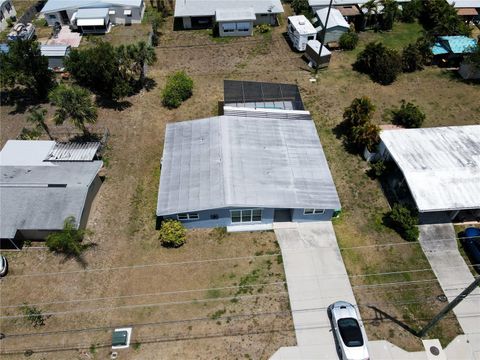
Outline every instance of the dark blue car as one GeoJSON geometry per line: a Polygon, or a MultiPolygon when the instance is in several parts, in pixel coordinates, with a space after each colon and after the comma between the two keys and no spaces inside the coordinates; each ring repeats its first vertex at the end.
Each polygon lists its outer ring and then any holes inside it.
{"type": "Polygon", "coordinates": [[[480,273],[480,228],[469,227],[464,232],[464,236],[462,240],[462,245],[476,271],[480,273]]]}

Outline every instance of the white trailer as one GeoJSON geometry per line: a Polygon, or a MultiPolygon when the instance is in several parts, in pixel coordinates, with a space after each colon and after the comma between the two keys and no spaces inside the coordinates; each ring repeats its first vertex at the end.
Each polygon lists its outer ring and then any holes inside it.
{"type": "Polygon", "coordinates": [[[292,16],[288,17],[288,34],[291,41],[295,49],[299,51],[305,51],[308,41],[316,39],[317,32],[309,20],[303,15],[299,15],[297,16],[292,16]]]}

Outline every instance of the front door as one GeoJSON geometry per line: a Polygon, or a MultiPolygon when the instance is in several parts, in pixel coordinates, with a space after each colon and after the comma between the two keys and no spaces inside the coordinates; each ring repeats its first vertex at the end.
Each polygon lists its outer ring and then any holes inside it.
{"type": "Polygon", "coordinates": [[[66,25],[70,24],[70,20],[66,11],[64,10],[62,11],[60,11],[60,15],[62,20],[62,24],[65,25],[66,25]]]}
{"type": "Polygon", "coordinates": [[[292,220],[292,210],[290,209],[275,209],[274,212],[274,222],[291,222],[292,220]]]}

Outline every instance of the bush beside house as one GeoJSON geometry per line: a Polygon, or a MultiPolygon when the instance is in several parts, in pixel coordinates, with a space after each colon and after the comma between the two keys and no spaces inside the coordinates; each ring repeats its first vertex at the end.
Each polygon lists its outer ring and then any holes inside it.
{"type": "Polygon", "coordinates": [[[186,230],[182,223],[177,220],[170,219],[163,221],[160,230],[159,238],[163,246],[168,247],[179,247],[183,245],[186,241],[186,230]]]}
{"type": "Polygon", "coordinates": [[[191,97],[193,92],[193,81],[185,72],[181,71],[168,77],[166,85],[162,93],[162,101],[163,105],[170,109],[179,107],[181,103],[191,97]]]}

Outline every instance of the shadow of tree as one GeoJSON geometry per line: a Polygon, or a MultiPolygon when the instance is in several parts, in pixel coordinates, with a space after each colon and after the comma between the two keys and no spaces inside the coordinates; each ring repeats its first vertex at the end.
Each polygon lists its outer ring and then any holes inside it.
{"type": "Polygon", "coordinates": [[[88,265],[87,261],[85,260],[84,253],[89,250],[98,246],[97,245],[96,243],[90,242],[91,243],[82,244],[82,252],[79,254],[63,254],[64,257],[62,263],[64,263],[72,259],[76,261],[85,269],[88,265]]]}
{"type": "Polygon", "coordinates": [[[24,88],[14,88],[12,89],[4,90],[0,91],[0,104],[3,106],[15,106],[15,109],[14,109],[8,113],[12,115],[17,114],[24,114],[30,107],[38,105],[47,103],[49,101],[46,99],[40,99],[34,96],[31,90],[24,88]]]}

